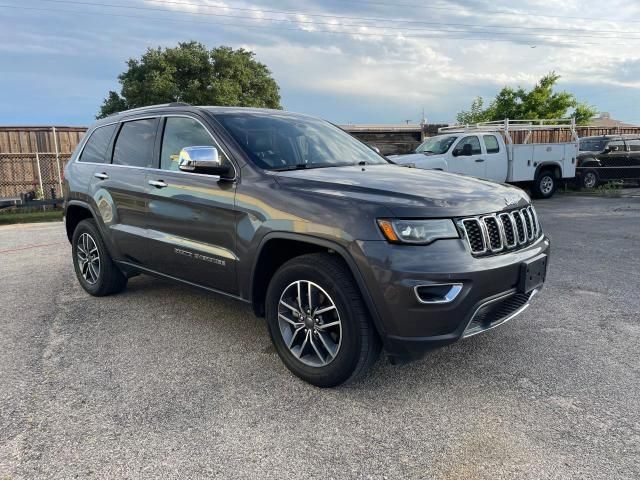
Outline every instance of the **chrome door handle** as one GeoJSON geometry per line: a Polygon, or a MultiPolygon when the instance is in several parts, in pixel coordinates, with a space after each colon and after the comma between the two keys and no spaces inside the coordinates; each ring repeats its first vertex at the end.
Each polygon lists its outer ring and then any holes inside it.
{"type": "Polygon", "coordinates": [[[95,177],[101,180],[104,180],[109,178],[109,175],[103,172],[101,173],[94,173],[94,177],[95,177]]]}
{"type": "Polygon", "coordinates": [[[164,188],[168,186],[169,185],[165,182],[161,180],[158,181],[154,180],[149,180],[148,183],[153,186],[159,188],[164,188]]]}
{"type": "Polygon", "coordinates": [[[482,159],[476,159],[475,162],[483,162],[486,160],[482,159]]]}

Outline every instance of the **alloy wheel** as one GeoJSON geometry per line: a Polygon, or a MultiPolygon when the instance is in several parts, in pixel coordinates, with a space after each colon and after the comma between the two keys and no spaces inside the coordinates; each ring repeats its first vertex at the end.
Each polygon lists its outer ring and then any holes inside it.
{"type": "Polygon", "coordinates": [[[77,249],[77,260],[79,269],[85,281],[90,284],[95,284],[98,280],[100,272],[100,255],[95,241],[89,233],[82,233],[78,240],[77,249]]]}
{"type": "Polygon", "coordinates": [[[540,190],[544,195],[548,195],[549,194],[553,191],[554,182],[551,176],[547,175],[546,175],[544,176],[543,176],[540,182],[540,190]]]}
{"type": "Polygon", "coordinates": [[[587,188],[594,188],[596,184],[596,177],[594,173],[592,172],[587,172],[584,177],[584,186],[587,188]]]}
{"type": "Polygon", "coordinates": [[[282,292],[278,306],[278,321],[279,329],[285,344],[291,353],[301,362],[311,367],[324,367],[334,360],[340,349],[342,338],[342,325],[338,309],[334,301],[324,289],[315,283],[307,280],[298,280],[288,285],[282,292]]]}

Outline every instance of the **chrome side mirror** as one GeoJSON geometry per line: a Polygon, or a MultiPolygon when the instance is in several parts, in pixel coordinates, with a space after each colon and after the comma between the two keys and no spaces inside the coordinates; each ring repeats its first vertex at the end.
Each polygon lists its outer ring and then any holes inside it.
{"type": "Polygon", "coordinates": [[[223,176],[228,174],[230,169],[228,165],[223,165],[216,147],[208,146],[192,146],[183,148],[180,152],[179,157],[179,169],[185,172],[200,173],[223,176]]]}

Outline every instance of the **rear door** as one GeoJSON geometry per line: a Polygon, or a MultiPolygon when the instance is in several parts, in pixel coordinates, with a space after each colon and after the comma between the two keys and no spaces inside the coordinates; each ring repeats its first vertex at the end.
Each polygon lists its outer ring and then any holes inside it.
{"type": "Polygon", "coordinates": [[[178,156],[181,149],[190,146],[215,146],[223,160],[233,165],[200,117],[185,115],[171,115],[163,118],[161,126],[160,159],[159,168],[146,172],[147,189],[149,197],[148,225],[152,251],[151,268],[155,271],[199,285],[230,293],[237,293],[236,274],[236,214],[234,206],[236,183],[213,175],[183,172],[178,169],[178,156]]]}
{"type": "Polygon", "coordinates": [[[626,141],[628,152],[628,164],[627,171],[624,178],[631,179],[640,179],[640,138],[637,139],[630,139],[626,141]]]}
{"type": "Polygon", "coordinates": [[[485,174],[485,178],[491,180],[499,182],[503,182],[507,179],[508,167],[507,152],[503,151],[498,138],[495,134],[482,134],[482,140],[484,151],[484,156],[486,167],[485,174]]]}
{"type": "Polygon", "coordinates": [[[144,266],[148,266],[150,259],[148,236],[146,229],[146,217],[148,209],[146,194],[146,169],[153,167],[157,128],[159,123],[159,118],[142,118],[122,122],[112,145],[111,162],[95,168],[92,189],[94,199],[103,222],[108,231],[116,249],[118,259],[144,266]]]}
{"type": "Polygon", "coordinates": [[[610,140],[605,151],[597,155],[600,164],[597,169],[600,180],[617,180],[625,178],[629,161],[629,154],[626,150],[626,145],[622,139],[610,140]]]}
{"type": "Polygon", "coordinates": [[[477,135],[469,135],[460,139],[452,151],[452,155],[448,160],[448,171],[455,173],[459,173],[481,178],[486,178],[486,160],[483,154],[479,138],[477,135]],[[471,155],[461,155],[466,144],[471,144],[471,155]]]}

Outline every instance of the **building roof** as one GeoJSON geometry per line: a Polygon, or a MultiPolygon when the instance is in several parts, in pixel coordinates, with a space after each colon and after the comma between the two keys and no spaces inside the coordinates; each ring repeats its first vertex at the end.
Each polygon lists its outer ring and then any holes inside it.
{"type": "Polygon", "coordinates": [[[605,128],[609,128],[622,127],[620,128],[629,127],[635,127],[639,126],[623,122],[619,120],[612,119],[608,112],[601,112],[598,117],[593,117],[589,123],[589,126],[605,128]]]}

